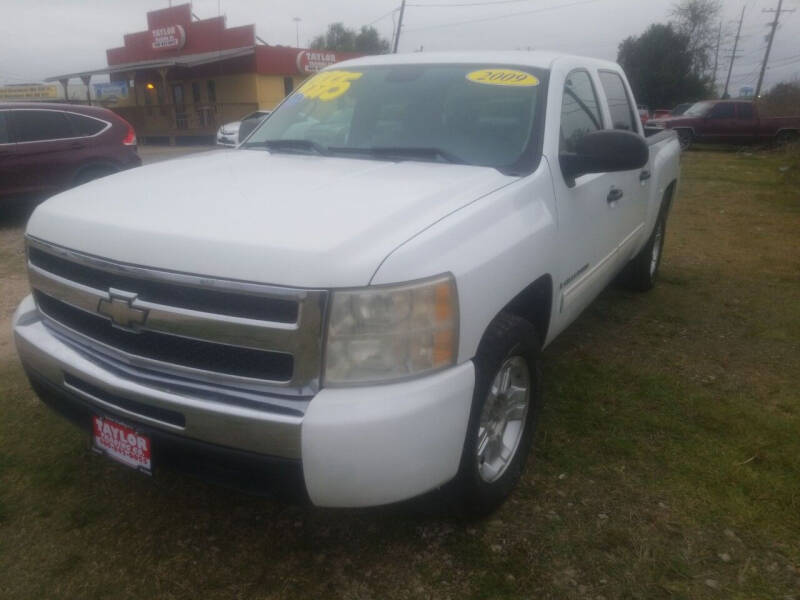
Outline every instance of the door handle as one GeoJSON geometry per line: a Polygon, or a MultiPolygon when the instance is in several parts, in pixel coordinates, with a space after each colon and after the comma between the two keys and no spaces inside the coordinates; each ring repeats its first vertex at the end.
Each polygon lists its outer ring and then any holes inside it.
{"type": "Polygon", "coordinates": [[[607,196],[607,203],[611,204],[619,200],[623,197],[624,193],[621,189],[613,187],[609,192],[607,196]]]}
{"type": "Polygon", "coordinates": [[[73,149],[80,149],[84,147],[84,144],[80,142],[74,142],[69,146],[73,149]]]}
{"type": "Polygon", "coordinates": [[[639,179],[641,183],[642,182],[649,180],[651,178],[651,174],[650,170],[644,169],[646,170],[641,171],[639,175],[639,179]]]}

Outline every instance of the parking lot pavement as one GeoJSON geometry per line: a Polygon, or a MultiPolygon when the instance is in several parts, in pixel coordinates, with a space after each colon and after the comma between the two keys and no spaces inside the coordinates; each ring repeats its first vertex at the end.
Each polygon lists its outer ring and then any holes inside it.
{"type": "Polygon", "coordinates": [[[221,148],[213,145],[176,146],[156,145],[139,145],[138,152],[144,164],[150,164],[187,155],[215,150],[221,148]]]}

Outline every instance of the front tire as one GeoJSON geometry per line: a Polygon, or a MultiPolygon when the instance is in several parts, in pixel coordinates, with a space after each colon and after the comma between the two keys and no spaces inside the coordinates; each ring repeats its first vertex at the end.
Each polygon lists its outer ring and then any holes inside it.
{"type": "Polygon", "coordinates": [[[470,417],[459,472],[456,479],[457,502],[466,513],[475,516],[488,514],[504,501],[518,482],[530,450],[541,404],[540,381],[540,344],[534,327],[527,321],[509,313],[501,313],[492,322],[483,337],[474,360],[475,370],[475,386],[470,417]]]}

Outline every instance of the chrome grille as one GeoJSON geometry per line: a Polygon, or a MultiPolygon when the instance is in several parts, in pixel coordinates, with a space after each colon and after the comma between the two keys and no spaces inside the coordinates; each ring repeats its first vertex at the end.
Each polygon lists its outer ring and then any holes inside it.
{"type": "Polygon", "coordinates": [[[156,270],[101,259],[28,238],[28,272],[38,307],[49,325],[79,344],[91,344],[92,350],[126,365],[214,384],[251,390],[274,390],[283,395],[309,396],[318,390],[321,359],[322,324],[327,294],[324,290],[293,289],[156,270]],[[137,314],[135,323],[121,322],[109,306],[117,301],[122,305],[115,308],[137,314]]]}

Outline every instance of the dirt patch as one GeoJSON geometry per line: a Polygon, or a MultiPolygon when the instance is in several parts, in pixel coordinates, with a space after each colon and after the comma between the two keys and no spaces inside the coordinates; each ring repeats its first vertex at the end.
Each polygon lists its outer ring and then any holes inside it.
{"type": "Polygon", "coordinates": [[[16,354],[13,344],[11,328],[11,318],[19,303],[30,291],[25,270],[24,239],[24,226],[34,206],[34,202],[16,202],[4,207],[0,215],[0,364],[16,354]]]}

